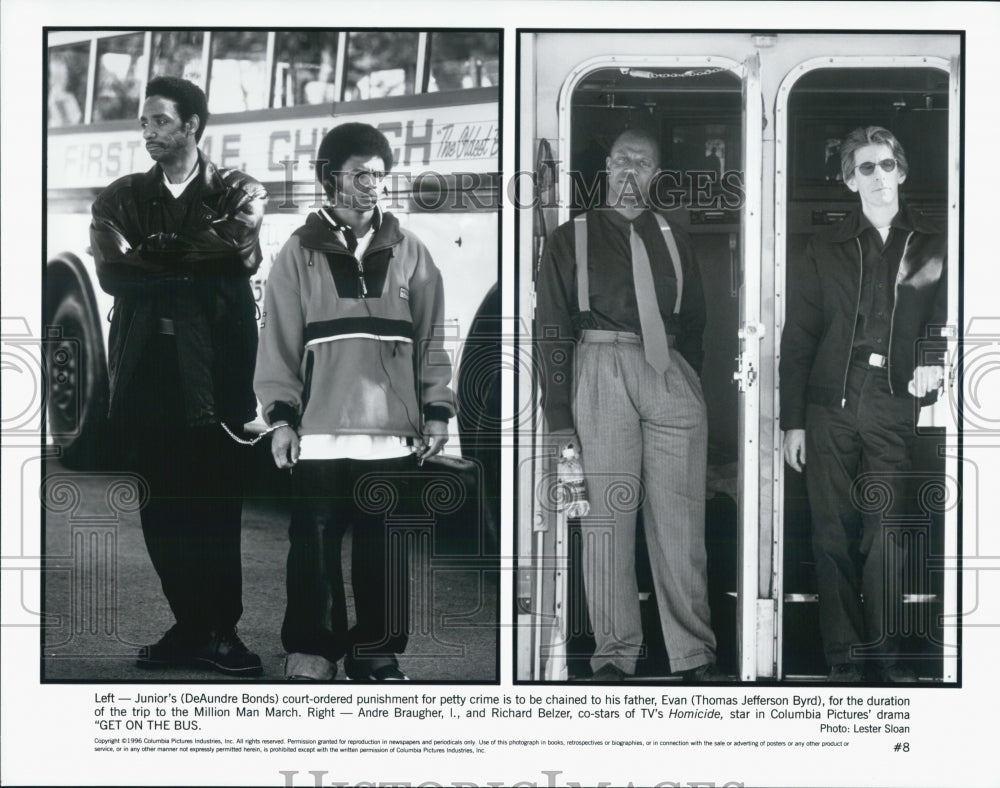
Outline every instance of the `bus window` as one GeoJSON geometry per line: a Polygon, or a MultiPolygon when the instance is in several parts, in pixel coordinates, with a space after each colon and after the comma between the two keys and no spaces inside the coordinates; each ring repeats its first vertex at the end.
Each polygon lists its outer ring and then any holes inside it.
{"type": "Polygon", "coordinates": [[[152,33],[152,76],[171,76],[186,79],[200,85],[204,84],[204,66],[202,59],[204,33],[195,31],[168,31],[152,33]]]}
{"type": "MultiPolygon", "coordinates": [[[[327,128],[342,121],[328,115],[346,83],[348,30],[162,30],[121,32],[52,31],[48,34],[49,124],[75,127],[53,129],[47,140],[47,247],[53,276],[48,279],[47,314],[71,336],[80,336],[64,317],[73,311],[91,329],[84,384],[107,379],[97,362],[102,361],[113,299],[96,282],[89,243],[90,207],[96,194],[121,175],[147,171],[150,166],[135,120],[84,125],[92,111],[97,55],[127,50],[122,40],[127,35],[130,46],[147,37],[148,73],[135,64],[139,93],[152,75],[186,78],[208,90],[209,106],[216,114],[200,144],[204,155],[222,166],[235,166],[257,177],[288,161],[300,163],[286,187],[273,189],[260,236],[264,262],[250,284],[261,307],[270,263],[308,211],[317,208],[317,188],[308,165],[327,128]],[[84,271],[68,273],[69,261],[84,261],[84,271]]],[[[423,238],[450,289],[447,319],[448,352],[455,361],[455,381],[463,374],[459,355],[477,309],[496,278],[497,216],[500,186],[497,159],[500,144],[496,88],[423,97],[415,102],[418,50],[429,70],[429,34],[411,30],[352,35],[352,98],[382,97],[353,118],[384,128],[402,166],[413,172],[391,182],[383,204],[423,238]],[[425,201],[413,198],[413,178],[427,171],[434,190],[425,201]],[[401,74],[399,90],[385,90],[385,77],[394,68],[401,74]],[[384,89],[375,91],[376,79],[364,80],[368,68],[381,80],[384,89]],[[480,276],[468,273],[484,264],[489,270],[480,276]]],[[[73,390],[81,398],[78,410],[61,418],[71,419],[75,433],[60,442],[85,463],[102,427],[100,394],[73,390]]]]}
{"type": "Polygon", "coordinates": [[[357,32],[349,34],[345,101],[373,99],[392,96],[411,95],[415,92],[418,33],[378,32],[357,32]]]}
{"type": "Polygon", "coordinates": [[[94,93],[93,122],[138,118],[141,86],[145,76],[144,36],[140,33],[98,40],[96,81],[94,93]]]}
{"type": "Polygon", "coordinates": [[[499,74],[499,36],[495,33],[480,33],[448,32],[431,34],[430,77],[426,92],[448,91],[461,89],[494,86],[498,84],[499,74]]]}
{"type": "Polygon", "coordinates": [[[221,32],[213,35],[210,84],[208,92],[209,108],[212,113],[240,112],[267,108],[268,80],[266,69],[267,32],[237,32],[221,32]]]}
{"type": "Polygon", "coordinates": [[[274,88],[274,107],[329,103],[337,100],[335,79],[338,48],[338,34],[334,32],[298,32],[278,33],[276,40],[274,88]]]}
{"type": "Polygon", "coordinates": [[[50,51],[48,81],[49,86],[48,99],[48,126],[52,128],[75,125],[83,121],[83,108],[86,98],[87,77],[90,43],[84,42],[69,46],[54,48],[50,51]]]}

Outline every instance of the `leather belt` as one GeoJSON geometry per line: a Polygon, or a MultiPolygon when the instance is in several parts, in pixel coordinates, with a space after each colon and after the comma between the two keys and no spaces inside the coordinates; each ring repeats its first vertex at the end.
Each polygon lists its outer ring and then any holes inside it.
{"type": "MultiPolygon", "coordinates": [[[[642,340],[638,334],[631,332],[625,332],[606,330],[586,329],[581,332],[580,341],[584,343],[629,344],[642,345],[642,340]]],[[[667,338],[668,346],[673,348],[675,343],[675,335],[671,334],[667,334],[667,338]]]]}
{"type": "Polygon", "coordinates": [[[887,356],[873,352],[856,349],[852,351],[852,360],[856,362],[864,364],[871,367],[880,368],[885,368],[887,365],[887,356]]]}

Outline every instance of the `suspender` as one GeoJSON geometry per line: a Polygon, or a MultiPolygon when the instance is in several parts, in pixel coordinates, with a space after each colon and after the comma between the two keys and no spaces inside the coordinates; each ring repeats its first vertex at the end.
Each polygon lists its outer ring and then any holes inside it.
{"type": "MultiPolygon", "coordinates": [[[[587,231],[587,213],[577,215],[574,221],[577,290],[579,312],[590,311],[587,231]]],[[[677,293],[673,313],[676,314],[680,312],[683,291],[683,275],[679,250],[669,224],[663,216],[654,213],[662,233],[674,271],[677,284],[677,293]]]]}
{"type": "Polygon", "coordinates": [[[578,305],[580,313],[590,311],[589,296],[589,283],[587,233],[586,213],[577,216],[574,221],[577,290],[578,298],[578,305]]]}

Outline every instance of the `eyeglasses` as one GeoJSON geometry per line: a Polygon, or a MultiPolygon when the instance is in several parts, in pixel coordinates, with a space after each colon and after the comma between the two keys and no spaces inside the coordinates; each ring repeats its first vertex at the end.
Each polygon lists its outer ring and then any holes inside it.
{"type": "Polygon", "coordinates": [[[375,188],[386,178],[386,173],[381,171],[361,169],[354,169],[356,170],[343,171],[343,174],[349,176],[353,183],[365,189],[375,188]]]}
{"type": "Polygon", "coordinates": [[[855,167],[856,170],[860,171],[862,175],[869,176],[874,173],[876,166],[880,167],[885,172],[890,172],[894,171],[897,165],[897,161],[892,158],[886,158],[877,163],[871,162],[865,162],[855,167]]]}
{"type": "Polygon", "coordinates": [[[617,155],[611,159],[611,165],[617,169],[623,169],[630,166],[634,167],[637,171],[649,171],[655,168],[655,164],[651,161],[644,158],[633,158],[623,155],[617,155]]]}

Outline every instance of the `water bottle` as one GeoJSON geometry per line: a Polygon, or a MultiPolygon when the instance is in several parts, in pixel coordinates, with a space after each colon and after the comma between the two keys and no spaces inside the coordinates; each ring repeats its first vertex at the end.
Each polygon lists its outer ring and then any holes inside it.
{"type": "Polygon", "coordinates": [[[569,444],[562,453],[562,458],[558,464],[557,474],[560,493],[561,508],[565,509],[568,518],[579,518],[587,515],[590,509],[583,470],[577,451],[573,445],[569,444]]]}

